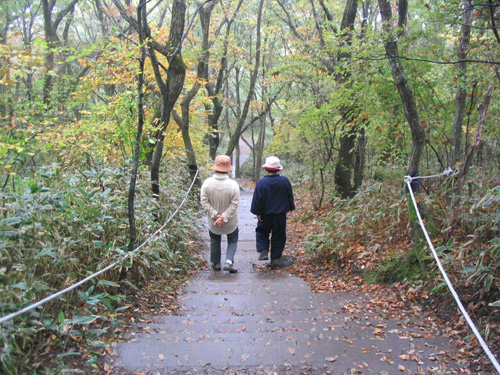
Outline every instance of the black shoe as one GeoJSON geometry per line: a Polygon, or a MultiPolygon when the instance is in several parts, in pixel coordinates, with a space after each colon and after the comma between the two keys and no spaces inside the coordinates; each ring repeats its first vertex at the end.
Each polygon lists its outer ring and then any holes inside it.
{"type": "Polygon", "coordinates": [[[282,266],[281,258],[271,259],[270,265],[271,269],[275,269],[283,267],[282,266]]]}
{"type": "Polygon", "coordinates": [[[219,263],[213,263],[212,265],[212,269],[215,271],[221,271],[221,264],[219,263]]]}
{"type": "Polygon", "coordinates": [[[269,259],[268,256],[268,252],[264,251],[260,252],[259,255],[258,260],[260,261],[264,261],[269,259]]]}
{"type": "Polygon", "coordinates": [[[229,273],[237,273],[238,271],[234,266],[233,264],[226,263],[223,268],[225,271],[229,271],[229,273]]]}

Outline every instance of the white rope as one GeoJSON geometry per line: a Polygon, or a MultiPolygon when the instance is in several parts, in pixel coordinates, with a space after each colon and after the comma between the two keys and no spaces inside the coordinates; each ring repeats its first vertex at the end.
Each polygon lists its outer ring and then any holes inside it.
{"type": "Polygon", "coordinates": [[[70,286],[39,301],[21,309],[20,310],[0,318],[0,325],[22,314],[30,311],[72,290],[89,281],[120,264],[128,257],[130,257],[137,253],[141,248],[151,241],[151,239],[157,236],[166,226],[178,212],[185,202],[196,180],[199,171],[197,170],[192,182],[184,198],[181,203],[170,217],[164,224],[163,226],[154,233],[133,251],[129,252],[119,260],[112,263],[106,267],[70,286]]]}
{"type": "Polygon", "coordinates": [[[149,243],[151,239],[157,236],[167,225],[178,212],[185,202],[196,180],[199,171],[197,169],[195,175],[196,176],[194,176],[190,186],[181,203],[180,204],[170,217],[164,224],[139,246],[131,252],[127,253],[124,259],[135,254],[136,253],[144,246],[149,243]]]}
{"type": "Polygon", "coordinates": [[[424,224],[419,211],[411,185],[412,177],[406,176],[405,179],[411,198],[417,214],[418,220],[429,246],[436,261],[440,271],[459,308],[473,332],[491,361],[498,373],[500,374],[500,366],[498,362],[483,339],[480,333],[461,302],[459,297],[449,279],[447,274],[442,265],[424,224]]]}
{"type": "Polygon", "coordinates": [[[109,265],[103,269],[72,285],[35,303],[24,308],[18,311],[5,316],[0,319],[0,324],[10,320],[22,314],[30,311],[58,297],[74,289],[92,279],[114,267],[118,264],[118,261],[109,265]]]}
{"type": "Polygon", "coordinates": [[[443,177],[451,176],[451,177],[456,175],[459,174],[459,171],[453,173],[453,171],[450,167],[443,172],[442,173],[437,175],[423,176],[416,176],[412,177],[410,176],[406,176],[405,179],[409,179],[410,181],[418,179],[427,179],[443,177]]]}

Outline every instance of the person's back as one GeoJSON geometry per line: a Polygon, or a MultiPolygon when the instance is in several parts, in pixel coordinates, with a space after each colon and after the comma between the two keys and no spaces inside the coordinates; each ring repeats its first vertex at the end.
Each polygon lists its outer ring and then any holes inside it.
{"type": "Polygon", "coordinates": [[[269,173],[268,175],[261,178],[257,183],[254,193],[254,198],[252,202],[251,212],[258,216],[260,215],[281,214],[294,210],[295,208],[292,190],[290,182],[287,177],[274,173],[269,173]]]}
{"type": "Polygon", "coordinates": [[[212,168],[215,172],[214,176],[207,178],[204,182],[201,188],[200,195],[201,204],[207,211],[210,240],[211,257],[212,268],[216,271],[221,271],[221,235],[227,235],[228,245],[226,253],[226,262],[223,268],[231,273],[238,272],[234,265],[234,257],[236,250],[238,238],[238,208],[240,192],[239,186],[237,182],[230,179],[228,173],[232,170],[231,159],[225,155],[216,156],[215,163],[212,168]]]}
{"type": "Polygon", "coordinates": [[[209,221],[210,229],[213,233],[220,234],[226,234],[230,233],[236,229],[238,225],[238,213],[237,208],[239,200],[239,186],[237,182],[224,175],[221,176],[217,174],[206,179],[202,186],[203,192],[202,198],[205,195],[210,203],[210,206],[204,205],[209,214],[209,221]],[[219,212],[223,218],[224,224],[223,226],[214,225],[216,216],[219,212]]]}
{"type": "Polygon", "coordinates": [[[295,209],[294,199],[291,184],[287,177],[278,174],[282,167],[279,159],[273,156],[266,159],[266,164],[262,167],[268,171],[268,175],[260,179],[256,185],[251,205],[251,212],[257,216],[256,241],[259,260],[267,260],[270,246],[271,256],[271,267],[276,259],[281,258],[286,242],[286,213],[295,209]]]}

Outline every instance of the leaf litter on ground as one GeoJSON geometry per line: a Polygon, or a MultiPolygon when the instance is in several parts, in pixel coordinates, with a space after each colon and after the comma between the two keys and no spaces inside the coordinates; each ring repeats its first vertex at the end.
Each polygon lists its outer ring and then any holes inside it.
{"type": "MultiPolygon", "coordinates": [[[[362,305],[357,302],[346,303],[342,310],[351,313],[379,313],[386,318],[401,320],[401,336],[406,338],[404,329],[412,325],[419,329],[420,333],[411,333],[423,337],[449,337],[457,349],[454,354],[443,351],[436,352],[432,360],[438,362],[439,358],[445,365],[452,359],[463,363],[463,368],[446,373],[470,374],[474,373],[489,374],[496,374],[492,365],[480,346],[476,338],[467,337],[470,333],[467,325],[457,309],[453,309],[454,304],[450,299],[442,301],[443,296],[435,296],[431,294],[429,281],[397,282],[390,284],[379,284],[366,282],[364,274],[375,268],[388,258],[392,248],[410,249],[411,243],[409,236],[395,236],[384,245],[378,247],[376,252],[370,252],[365,245],[368,239],[357,236],[357,239],[343,245],[346,249],[339,258],[327,257],[322,254],[316,255],[308,246],[308,236],[317,232],[315,220],[330,215],[330,208],[326,207],[311,214],[309,198],[301,196],[296,198],[297,211],[292,212],[288,224],[287,253],[297,258],[296,262],[289,270],[309,283],[313,291],[318,293],[361,292],[371,293],[371,297],[368,303],[362,305]],[[304,212],[301,212],[301,207],[306,207],[308,220],[304,220],[304,212]]],[[[500,336],[500,324],[493,324],[495,340],[489,340],[496,343],[494,349],[497,353],[500,336]]],[[[374,336],[382,336],[384,331],[382,326],[376,326],[373,332],[374,336]]],[[[415,355],[403,354],[405,359],[409,358],[419,363],[415,355]]],[[[435,374],[439,374],[440,369],[427,369],[435,374]]],[[[440,284],[441,280],[435,279],[434,285],[440,284]]],[[[380,360],[391,360],[385,357],[380,360]]],[[[377,232],[370,235],[376,236],[377,232]]]]}

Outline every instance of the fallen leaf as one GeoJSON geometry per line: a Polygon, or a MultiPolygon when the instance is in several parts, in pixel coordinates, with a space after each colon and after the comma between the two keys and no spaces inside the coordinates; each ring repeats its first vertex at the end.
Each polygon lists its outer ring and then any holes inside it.
{"type": "Polygon", "coordinates": [[[374,335],[383,335],[385,333],[382,329],[376,328],[374,331],[374,335]]]}
{"type": "Polygon", "coordinates": [[[291,347],[288,347],[288,352],[293,355],[295,355],[295,349],[291,347]]]}
{"type": "Polygon", "coordinates": [[[165,358],[163,354],[159,354],[158,356],[161,361],[163,361],[165,358]]]}
{"type": "Polygon", "coordinates": [[[333,357],[326,357],[325,360],[329,362],[335,362],[337,360],[337,356],[333,357]]]}

